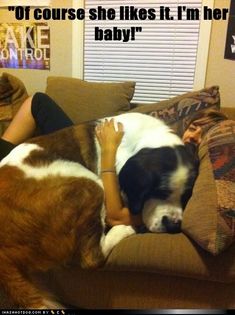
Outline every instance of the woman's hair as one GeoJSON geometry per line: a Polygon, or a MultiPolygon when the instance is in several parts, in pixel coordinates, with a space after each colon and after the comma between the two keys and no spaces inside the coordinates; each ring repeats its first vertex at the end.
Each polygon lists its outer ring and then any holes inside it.
{"type": "Polygon", "coordinates": [[[184,131],[188,129],[188,127],[192,124],[196,126],[200,126],[202,128],[202,132],[204,133],[219,122],[225,120],[229,119],[228,118],[227,116],[217,110],[213,109],[205,109],[207,110],[200,111],[191,116],[187,118],[186,119],[184,123],[184,131]]]}

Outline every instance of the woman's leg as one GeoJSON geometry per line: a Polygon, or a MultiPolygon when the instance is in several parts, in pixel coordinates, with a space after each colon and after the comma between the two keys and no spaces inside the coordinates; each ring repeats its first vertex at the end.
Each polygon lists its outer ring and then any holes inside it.
{"type": "Polygon", "coordinates": [[[22,105],[19,110],[2,136],[2,140],[3,139],[11,143],[16,145],[21,143],[28,139],[34,135],[36,129],[39,129],[40,134],[47,134],[54,131],[73,125],[73,123],[70,119],[56,103],[47,95],[43,93],[36,93],[33,97],[29,97],[22,105]]]}
{"type": "Polygon", "coordinates": [[[47,95],[43,93],[37,93],[33,96],[31,110],[37,129],[38,127],[40,134],[48,134],[57,130],[59,130],[73,125],[72,121],[58,105],[47,95]]]}
{"type": "Polygon", "coordinates": [[[10,142],[7,141],[1,138],[0,139],[0,161],[6,156],[9,154],[12,149],[14,149],[15,145],[10,142]]]}
{"type": "Polygon", "coordinates": [[[0,160],[1,160],[10,153],[11,150],[18,144],[22,142],[33,135],[34,131],[36,127],[35,122],[32,116],[31,111],[31,105],[32,97],[28,97],[30,98],[26,99],[18,111],[8,127],[0,139],[0,160]]]}
{"type": "Polygon", "coordinates": [[[2,139],[16,145],[24,141],[32,136],[36,128],[36,125],[33,117],[31,113],[31,109],[32,97],[28,97],[24,102],[16,114],[8,127],[2,136],[2,139]]]}
{"type": "Polygon", "coordinates": [[[28,139],[34,135],[36,129],[38,129],[41,134],[47,134],[54,131],[73,125],[73,123],[67,115],[63,111],[50,97],[43,93],[37,93],[32,97],[27,98],[22,105],[6,130],[2,136],[0,140],[0,160],[5,156],[17,145],[23,142],[28,139]]]}

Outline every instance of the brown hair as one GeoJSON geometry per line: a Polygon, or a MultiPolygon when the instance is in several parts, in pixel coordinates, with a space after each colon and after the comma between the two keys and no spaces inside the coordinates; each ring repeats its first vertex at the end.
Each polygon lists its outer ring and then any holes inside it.
{"type": "Polygon", "coordinates": [[[191,124],[194,124],[195,126],[199,126],[202,128],[202,132],[204,133],[219,122],[225,120],[229,119],[228,118],[227,116],[217,110],[213,109],[205,109],[207,110],[200,111],[191,116],[187,118],[186,119],[184,123],[184,131],[186,131],[191,124]]]}

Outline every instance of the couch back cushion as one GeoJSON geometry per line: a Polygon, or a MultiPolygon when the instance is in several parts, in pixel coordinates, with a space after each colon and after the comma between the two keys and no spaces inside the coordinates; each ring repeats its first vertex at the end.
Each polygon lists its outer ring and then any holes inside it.
{"type": "Polygon", "coordinates": [[[192,196],[189,201],[184,212],[183,222],[182,227],[183,231],[193,239],[205,249],[215,255],[219,254],[235,241],[235,121],[231,120],[225,120],[217,124],[209,130],[199,147],[199,152],[200,164],[199,175],[195,183],[192,196]]]}
{"type": "Polygon", "coordinates": [[[135,82],[107,83],[88,82],[80,79],[64,77],[48,77],[47,82],[46,93],[57,102],[57,103],[68,115],[72,119],[74,123],[78,123],[103,117],[110,116],[130,110],[130,102],[133,96],[135,87],[135,82]]]}
{"type": "Polygon", "coordinates": [[[134,108],[130,111],[145,113],[161,119],[165,121],[179,136],[183,135],[185,119],[196,112],[209,108],[220,109],[220,95],[218,86],[213,86],[201,90],[187,93],[174,97],[168,100],[162,101],[157,103],[141,105],[134,108]]]}

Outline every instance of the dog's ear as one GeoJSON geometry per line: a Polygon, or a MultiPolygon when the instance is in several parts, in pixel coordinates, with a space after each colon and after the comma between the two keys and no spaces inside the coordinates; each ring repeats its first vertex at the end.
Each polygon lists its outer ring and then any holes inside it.
{"type": "Polygon", "coordinates": [[[144,192],[134,196],[130,194],[128,198],[128,207],[131,213],[135,215],[140,214],[142,211],[144,207],[144,204],[146,200],[146,196],[145,196],[144,192]]]}
{"type": "Polygon", "coordinates": [[[132,214],[140,214],[144,206],[145,201],[148,199],[149,191],[151,184],[152,179],[149,172],[145,166],[144,168],[142,162],[139,158],[139,152],[134,157],[130,158],[125,164],[121,170],[119,174],[119,180],[120,188],[125,194],[127,198],[128,202],[128,206],[132,214]]]}

